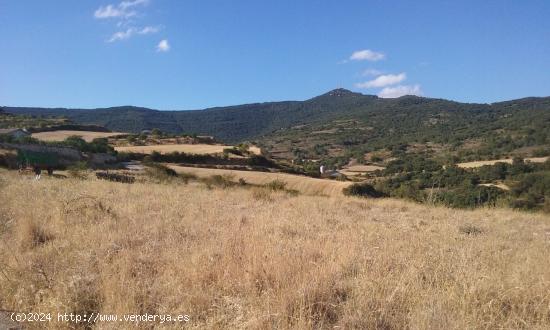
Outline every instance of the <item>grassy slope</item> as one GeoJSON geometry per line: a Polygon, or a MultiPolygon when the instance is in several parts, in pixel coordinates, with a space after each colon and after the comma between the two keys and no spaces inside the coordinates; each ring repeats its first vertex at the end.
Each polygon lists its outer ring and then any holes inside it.
{"type": "Polygon", "coordinates": [[[434,329],[505,328],[547,329],[550,325],[550,265],[547,258],[550,241],[550,217],[503,210],[462,211],[440,208],[430,208],[401,201],[274,195],[272,199],[254,198],[255,194],[246,189],[207,190],[203,187],[144,184],[125,185],[108,182],[46,179],[36,182],[1,171],[0,181],[0,309],[80,312],[187,313],[195,326],[214,328],[332,328],[337,325],[347,328],[430,328],[434,329]]]}
{"type": "Polygon", "coordinates": [[[351,184],[350,182],[342,182],[333,180],[312,178],[305,176],[294,175],[283,173],[277,173],[250,171],[231,170],[203,168],[187,167],[176,165],[169,165],[169,167],[181,173],[191,173],[199,177],[206,178],[215,175],[223,175],[231,177],[231,181],[238,181],[241,177],[248,183],[256,185],[262,185],[267,184],[275,180],[281,181],[286,183],[286,188],[298,191],[303,194],[311,195],[342,196],[342,189],[351,184]]]}

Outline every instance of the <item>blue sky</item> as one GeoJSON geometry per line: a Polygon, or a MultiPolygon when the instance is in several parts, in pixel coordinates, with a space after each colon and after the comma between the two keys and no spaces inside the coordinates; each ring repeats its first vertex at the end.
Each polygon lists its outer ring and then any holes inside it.
{"type": "Polygon", "coordinates": [[[388,97],[409,93],[468,102],[492,102],[530,96],[550,96],[550,0],[426,1],[295,1],[125,0],[78,1],[70,0],[0,0],[0,105],[89,108],[122,105],[134,105],[162,109],[192,109],[255,102],[306,99],[338,87],[388,97]]]}

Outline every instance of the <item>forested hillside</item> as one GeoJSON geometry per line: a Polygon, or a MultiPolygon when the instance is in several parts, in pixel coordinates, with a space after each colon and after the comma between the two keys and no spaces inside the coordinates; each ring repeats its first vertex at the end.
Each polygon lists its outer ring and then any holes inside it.
{"type": "Polygon", "coordinates": [[[4,107],[6,112],[39,116],[63,116],[76,123],[102,125],[114,131],[138,132],[144,129],[157,128],[165,132],[207,134],[228,142],[257,141],[267,149],[286,158],[331,158],[362,154],[383,148],[393,149],[410,147],[415,144],[452,152],[451,154],[462,159],[474,159],[489,158],[509,153],[515,150],[527,150],[531,153],[550,144],[550,98],[528,98],[492,104],[468,104],[439,99],[409,96],[392,99],[385,99],[351,92],[344,89],[338,89],[305,101],[296,101],[261,103],[187,111],[161,111],[129,106],[99,109],[70,109],[22,108],[4,107]]]}

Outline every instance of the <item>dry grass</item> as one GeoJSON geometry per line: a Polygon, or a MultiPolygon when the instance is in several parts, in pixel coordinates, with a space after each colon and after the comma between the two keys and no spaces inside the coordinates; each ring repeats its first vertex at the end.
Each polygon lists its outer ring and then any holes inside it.
{"type": "Polygon", "coordinates": [[[233,146],[222,145],[200,144],[167,144],[165,145],[158,145],[136,146],[131,146],[115,147],[116,150],[120,152],[129,152],[151,154],[154,150],[160,153],[181,152],[196,154],[207,154],[222,153],[224,148],[230,148],[233,146]]]}
{"type": "MultiPolygon", "coordinates": [[[[160,152],[158,153],[182,152],[194,154],[209,154],[222,153],[224,149],[228,148],[232,148],[234,146],[224,145],[202,144],[161,144],[157,145],[137,146],[123,146],[115,147],[116,150],[120,152],[129,152],[144,153],[149,154],[155,151],[160,152]]],[[[261,154],[261,149],[255,146],[251,146],[249,149],[250,152],[256,154],[261,154]]]]}
{"type": "Polygon", "coordinates": [[[383,170],[386,168],[382,166],[370,165],[351,165],[353,166],[348,166],[341,170],[339,172],[347,176],[361,175],[362,174],[379,170],[383,170]]]}
{"type": "Polygon", "coordinates": [[[494,187],[501,189],[505,191],[509,191],[510,189],[511,188],[507,185],[501,182],[497,182],[499,183],[489,183],[479,184],[479,186],[494,187]]]}
{"type": "MultiPolygon", "coordinates": [[[[464,168],[475,168],[487,165],[493,165],[499,162],[505,163],[512,164],[513,160],[511,159],[498,159],[500,160],[481,161],[477,161],[461,163],[455,164],[459,167],[464,168]]],[[[549,157],[533,157],[523,159],[527,162],[539,163],[543,163],[548,160],[549,157]]]]}
{"type": "Polygon", "coordinates": [[[85,141],[90,142],[96,138],[105,138],[113,136],[121,135],[127,133],[111,132],[104,132],[82,131],[58,130],[60,131],[41,132],[32,134],[32,137],[44,141],[62,141],[71,136],[81,136],[85,141]]]}
{"type": "MultiPolygon", "coordinates": [[[[99,180],[48,179],[33,181],[0,171],[0,309],[50,312],[157,313],[186,313],[192,317],[189,326],[214,329],[242,328],[355,329],[548,329],[550,325],[550,218],[542,215],[490,209],[466,211],[427,207],[394,200],[368,200],[340,197],[291,196],[281,193],[265,196],[250,189],[237,188],[209,190],[199,185],[120,184],[99,180]]],[[[101,323],[96,329],[134,328],[134,324],[101,323]]],[[[57,328],[74,324],[52,323],[57,328]]],[[[162,328],[181,328],[180,323],[162,328]]]]}
{"type": "Polygon", "coordinates": [[[352,183],[331,180],[319,179],[304,176],[294,175],[283,173],[259,172],[255,171],[244,171],[217,169],[186,167],[175,165],[168,166],[180,173],[191,173],[201,178],[210,177],[213,175],[227,175],[232,176],[236,181],[240,178],[244,179],[247,183],[258,185],[265,185],[275,180],[279,180],[286,183],[286,188],[298,191],[303,194],[309,195],[342,196],[342,189],[352,183]]]}

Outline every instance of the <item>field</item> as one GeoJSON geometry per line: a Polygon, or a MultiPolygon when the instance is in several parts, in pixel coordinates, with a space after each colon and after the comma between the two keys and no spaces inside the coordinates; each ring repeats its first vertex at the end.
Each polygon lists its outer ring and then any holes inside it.
{"type": "MultiPolygon", "coordinates": [[[[217,329],[251,328],[346,329],[548,329],[550,325],[550,217],[499,209],[458,210],[423,206],[395,200],[371,200],[341,197],[294,196],[283,193],[271,193],[271,198],[258,197],[257,188],[208,189],[197,182],[184,185],[140,183],[127,185],[95,180],[57,179],[45,178],[37,182],[0,170],[0,309],[59,313],[181,313],[190,315],[189,327],[217,329]]],[[[134,328],[135,324],[101,323],[94,326],[98,329],[134,328]]],[[[54,319],[49,328],[75,328],[73,323],[59,323],[54,319]]],[[[180,324],[166,324],[161,328],[180,329],[180,324]]]]}
{"type": "Polygon", "coordinates": [[[43,141],[64,141],[67,137],[75,135],[80,136],[86,141],[89,142],[96,138],[106,138],[112,136],[121,135],[127,133],[111,132],[105,132],[83,131],[58,130],[60,131],[54,131],[34,133],[33,132],[32,137],[36,138],[43,141]]]}
{"type": "Polygon", "coordinates": [[[203,178],[215,175],[230,175],[235,182],[242,178],[248,183],[258,185],[266,184],[275,180],[279,180],[287,183],[286,188],[296,190],[304,194],[312,195],[338,196],[342,195],[342,189],[351,183],[331,180],[326,180],[282,173],[259,172],[253,171],[241,171],[217,169],[186,167],[175,165],[170,165],[176,172],[191,173],[203,178]]]}
{"type": "Polygon", "coordinates": [[[362,174],[375,171],[378,170],[384,170],[385,167],[373,165],[353,165],[344,168],[341,170],[339,172],[347,176],[361,175],[362,174]]]}
{"type": "MultiPolygon", "coordinates": [[[[493,165],[499,162],[507,163],[512,165],[513,159],[498,159],[500,160],[481,161],[477,161],[461,163],[458,163],[457,166],[463,168],[475,168],[487,165],[493,165]]],[[[549,157],[534,157],[530,158],[525,158],[526,163],[527,162],[540,163],[544,163],[549,157]]]]}
{"type": "Polygon", "coordinates": [[[160,153],[181,152],[195,154],[207,154],[222,153],[224,148],[232,148],[232,146],[224,145],[200,144],[168,144],[166,145],[158,145],[136,146],[132,146],[114,147],[119,152],[129,152],[151,154],[154,150],[160,153]]]}

